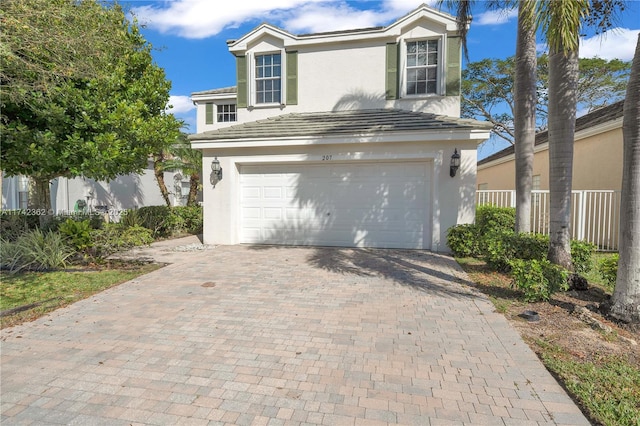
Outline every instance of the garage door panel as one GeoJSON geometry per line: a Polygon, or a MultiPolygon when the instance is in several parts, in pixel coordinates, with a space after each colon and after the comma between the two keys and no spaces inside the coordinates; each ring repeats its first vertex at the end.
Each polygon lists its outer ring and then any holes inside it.
{"type": "Polygon", "coordinates": [[[431,215],[429,207],[429,181],[431,163],[364,163],[358,164],[243,166],[240,170],[241,196],[240,242],[259,243],[414,248],[429,248],[431,215]]]}

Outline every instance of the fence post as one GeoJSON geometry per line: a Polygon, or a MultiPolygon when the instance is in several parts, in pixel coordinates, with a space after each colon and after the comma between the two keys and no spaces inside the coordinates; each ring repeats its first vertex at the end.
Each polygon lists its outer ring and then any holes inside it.
{"type": "Polygon", "coordinates": [[[511,190],[510,201],[510,207],[515,208],[516,206],[516,192],[515,190],[511,190]]]}
{"type": "Polygon", "coordinates": [[[577,193],[579,201],[578,206],[578,225],[579,227],[577,235],[577,240],[583,241],[585,237],[585,229],[586,223],[585,219],[586,201],[585,191],[578,191],[577,193]]]}

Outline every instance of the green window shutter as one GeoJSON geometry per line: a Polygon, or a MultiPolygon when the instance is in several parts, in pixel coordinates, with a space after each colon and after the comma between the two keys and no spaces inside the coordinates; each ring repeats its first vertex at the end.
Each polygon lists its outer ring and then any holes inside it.
{"type": "Polygon", "coordinates": [[[459,96],[461,91],[460,89],[461,83],[461,41],[460,37],[456,36],[447,38],[446,67],[446,96],[459,96]]]}
{"type": "Polygon", "coordinates": [[[237,83],[237,108],[247,108],[247,60],[246,56],[237,56],[236,59],[237,83]]]}
{"type": "Polygon", "coordinates": [[[214,104],[212,103],[206,103],[205,106],[206,106],[205,119],[205,124],[210,125],[210,124],[214,124],[214,104]]]}
{"type": "Polygon", "coordinates": [[[291,52],[286,52],[286,105],[298,105],[298,51],[293,51],[291,52]]]}
{"type": "Polygon", "coordinates": [[[399,45],[396,43],[387,43],[386,48],[386,82],[385,87],[386,99],[398,99],[398,81],[399,45]]]}

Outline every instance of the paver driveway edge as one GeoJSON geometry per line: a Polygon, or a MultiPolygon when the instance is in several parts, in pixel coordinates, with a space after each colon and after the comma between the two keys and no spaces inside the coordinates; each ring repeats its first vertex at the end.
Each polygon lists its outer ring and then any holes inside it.
{"type": "Polygon", "coordinates": [[[588,421],[503,316],[496,312],[488,299],[463,283],[469,279],[451,257],[421,251],[283,247],[222,246],[194,252],[169,251],[170,246],[195,242],[191,239],[156,245],[143,253],[172,264],[27,324],[2,330],[0,404],[2,425],[25,424],[242,424],[367,424],[469,424],[550,424],[589,425],[588,421]]]}

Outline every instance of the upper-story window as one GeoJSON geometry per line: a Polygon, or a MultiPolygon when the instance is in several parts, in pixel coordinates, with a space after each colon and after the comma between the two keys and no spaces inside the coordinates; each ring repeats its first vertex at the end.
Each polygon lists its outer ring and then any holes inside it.
{"type": "Polygon", "coordinates": [[[224,104],[222,105],[217,105],[217,122],[233,122],[237,121],[236,110],[236,104],[224,104]]]}
{"type": "Polygon", "coordinates": [[[255,64],[256,70],[255,74],[256,78],[256,104],[277,103],[281,103],[281,56],[278,52],[277,54],[255,55],[255,64]]]}
{"type": "Polygon", "coordinates": [[[438,58],[439,56],[437,40],[420,40],[406,43],[407,54],[406,59],[406,95],[433,94],[438,93],[438,58]]]}

